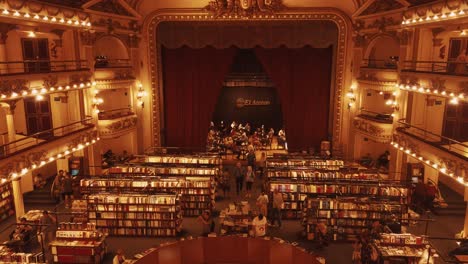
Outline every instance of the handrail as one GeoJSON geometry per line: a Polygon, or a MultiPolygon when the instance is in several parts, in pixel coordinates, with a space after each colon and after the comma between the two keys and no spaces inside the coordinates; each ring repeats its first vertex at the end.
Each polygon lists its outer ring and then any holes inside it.
{"type": "Polygon", "coordinates": [[[366,59],[362,60],[361,68],[366,68],[385,69],[397,69],[398,67],[398,60],[395,58],[391,58],[387,59],[366,59]]]}
{"type": "Polygon", "coordinates": [[[375,121],[377,122],[390,124],[393,123],[393,116],[392,118],[391,114],[385,113],[381,113],[365,109],[360,109],[360,112],[358,116],[359,117],[375,121]]]}
{"type": "Polygon", "coordinates": [[[130,59],[112,59],[104,58],[106,57],[100,58],[99,57],[95,59],[95,62],[94,67],[97,68],[101,68],[126,67],[131,67],[130,59]]]}
{"type": "Polygon", "coordinates": [[[122,117],[130,116],[135,114],[130,107],[125,107],[127,108],[121,108],[109,110],[100,111],[98,115],[98,119],[101,120],[109,120],[122,117]]]}
{"type": "Polygon", "coordinates": [[[448,61],[428,61],[430,60],[413,61],[407,60],[409,61],[404,61],[401,65],[401,70],[408,72],[425,72],[441,74],[456,75],[468,75],[468,62],[462,62],[454,60],[448,61]]]}
{"type": "Polygon", "coordinates": [[[437,147],[441,147],[449,151],[468,158],[468,145],[464,143],[448,137],[440,135],[434,133],[418,127],[402,121],[406,119],[400,119],[397,123],[401,126],[397,130],[403,131],[407,133],[420,138],[428,143],[433,143],[431,144],[437,143],[437,147]],[[415,130],[420,133],[413,133],[407,129],[415,130]],[[428,138],[428,135],[433,137],[432,139],[428,138]],[[434,138],[439,139],[436,141],[434,141],[434,138]],[[448,148],[444,146],[444,145],[448,145],[448,148]]]}
{"type": "Polygon", "coordinates": [[[3,158],[16,152],[20,151],[25,148],[36,145],[40,143],[45,142],[53,138],[66,136],[77,131],[85,128],[94,126],[92,122],[93,118],[88,116],[85,119],[78,121],[65,125],[35,133],[31,135],[27,135],[26,137],[4,144],[0,145],[0,150],[4,150],[0,154],[0,158],[3,158]],[[81,125],[77,127],[76,125],[81,125]]]}
{"type": "Polygon", "coordinates": [[[39,59],[34,60],[10,61],[0,61],[0,75],[10,75],[26,73],[33,73],[56,72],[64,71],[83,70],[89,70],[89,68],[86,60],[59,60],[39,59]]]}

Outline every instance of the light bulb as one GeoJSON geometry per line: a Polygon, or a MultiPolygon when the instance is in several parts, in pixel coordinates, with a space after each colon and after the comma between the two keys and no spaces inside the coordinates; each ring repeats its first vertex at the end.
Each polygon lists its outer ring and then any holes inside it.
{"type": "Polygon", "coordinates": [[[13,15],[14,16],[18,17],[19,15],[20,17],[20,13],[17,11],[15,11],[13,15]]]}

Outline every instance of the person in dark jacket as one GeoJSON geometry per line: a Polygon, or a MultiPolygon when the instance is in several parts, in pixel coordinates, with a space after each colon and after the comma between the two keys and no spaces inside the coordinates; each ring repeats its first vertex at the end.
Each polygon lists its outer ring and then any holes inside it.
{"type": "Polygon", "coordinates": [[[244,178],[244,170],[242,167],[240,162],[237,162],[233,172],[233,177],[235,178],[236,182],[236,192],[238,196],[242,190],[243,186],[244,178]]]}

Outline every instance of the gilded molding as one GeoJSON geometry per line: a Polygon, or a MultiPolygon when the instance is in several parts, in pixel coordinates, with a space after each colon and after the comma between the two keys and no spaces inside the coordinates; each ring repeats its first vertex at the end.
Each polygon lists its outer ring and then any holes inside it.
{"type": "Polygon", "coordinates": [[[149,15],[145,21],[144,26],[144,37],[148,38],[146,42],[148,46],[149,75],[152,89],[152,112],[153,146],[161,146],[161,124],[162,98],[160,98],[162,87],[162,70],[160,66],[160,48],[156,43],[156,30],[160,22],[175,21],[210,21],[222,23],[233,21],[241,21],[255,23],[255,21],[297,21],[326,20],[335,23],[338,29],[338,45],[336,55],[336,63],[334,80],[333,115],[333,121],[332,138],[335,147],[340,147],[342,139],[342,127],[343,99],[345,80],[345,66],[350,33],[352,26],[349,17],[337,9],[327,8],[285,8],[278,12],[270,14],[253,15],[248,18],[236,16],[223,16],[217,17],[203,9],[164,9],[156,11],[149,15]]]}
{"type": "Polygon", "coordinates": [[[353,121],[353,126],[355,130],[367,136],[372,140],[377,142],[386,143],[390,143],[392,138],[393,124],[380,123],[360,117],[355,117],[353,121]]]}

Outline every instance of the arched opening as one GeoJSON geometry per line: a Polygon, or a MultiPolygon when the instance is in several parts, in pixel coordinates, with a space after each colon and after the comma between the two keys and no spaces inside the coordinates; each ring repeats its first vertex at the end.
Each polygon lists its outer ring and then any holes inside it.
{"type": "Polygon", "coordinates": [[[93,48],[93,53],[94,57],[105,57],[109,60],[129,59],[128,51],[126,47],[122,41],[116,37],[112,36],[105,36],[98,39],[95,44],[93,48]]]}
{"type": "Polygon", "coordinates": [[[377,68],[396,68],[399,55],[399,48],[400,50],[399,44],[395,39],[389,36],[384,35],[376,38],[369,44],[367,56],[368,62],[368,67],[377,68]]]}

